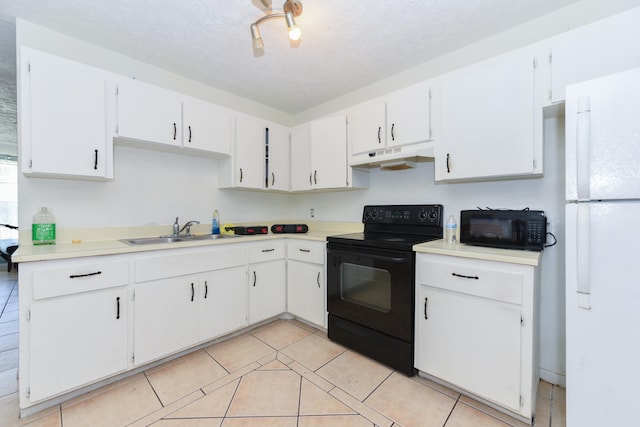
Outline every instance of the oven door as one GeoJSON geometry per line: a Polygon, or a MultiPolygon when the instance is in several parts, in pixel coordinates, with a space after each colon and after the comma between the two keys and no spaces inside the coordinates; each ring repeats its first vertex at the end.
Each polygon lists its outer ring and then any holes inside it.
{"type": "Polygon", "coordinates": [[[331,314],[408,342],[413,342],[414,306],[414,262],[415,256],[412,251],[398,251],[350,246],[329,243],[327,250],[327,310],[331,314]]]}

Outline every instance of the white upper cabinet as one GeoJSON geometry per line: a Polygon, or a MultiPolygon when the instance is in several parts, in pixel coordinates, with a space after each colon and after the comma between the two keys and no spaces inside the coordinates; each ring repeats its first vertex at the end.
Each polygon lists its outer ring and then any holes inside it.
{"type": "Polygon", "coordinates": [[[231,110],[203,100],[191,97],[143,82],[132,79],[120,79],[117,84],[117,137],[154,144],[156,148],[175,149],[184,152],[193,151],[208,157],[218,158],[229,156],[231,152],[233,117],[231,110]]]}
{"type": "Polygon", "coordinates": [[[314,189],[320,189],[346,187],[348,186],[347,165],[347,138],[346,117],[343,115],[338,115],[327,118],[318,119],[311,122],[311,187],[314,189]]]}
{"type": "Polygon", "coordinates": [[[536,110],[536,65],[534,47],[511,52],[455,71],[442,76],[440,95],[440,110],[441,120],[438,141],[435,147],[435,181],[485,179],[542,174],[542,109],[540,105],[536,110]]]}
{"type": "Polygon", "coordinates": [[[117,136],[125,138],[170,145],[180,147],[182,143],[182,98],[180,94],[143,82],[131,79],[123,79],[118,83],[117,96],[117,136]]]}
{"type": "Polygon", "coordinates": [[[306,191],[311,190],[312,181],[311,162],[311,123],[308,122],[291,129],[291,191],[306,191]]]}
{"type": "Polygon", "coordinates": [[[267,123],[266,165],[267,169],[266,183],[266,187],[271,190],[290,191],[290,128],[272,123],[267,123]]]}
{"type": "Polygon", "coordinates": [[[350,110],[349,123],[350,140],[353,154],[366,153],[386,148],[386,137],[385,116],[386,106],[383,98],[378,98],[355,106],[350,110]]]}
{"type": "Polygon", "coordinates": [[[224,160],[220,168],[219,184],[223,187],[230,187],[252,189],[265,189],[265,146],[266,126],[263,120],[244,114],[237,114],[235,124],[235,133],[233,157],[224,160]]]}
{"type": "Polygon", "coordinates": [[[550,39],[552,59],[551,74],[551,102],[557,102],[564,101],[566,87],[571,84],[622,71],[640,66],[640,49],[634,48],[634,40],[640,40],[640,7],[626,12],[573,30],[550,39]]]}
{"type": "Polygon", "coordinates": [[[202,152],[217,153],[223,156],[229,156],[231,152],[232,136],[233,115],[232,111],[225,108],[196,98],[188,97],[183,97],[183,147],[189,149],[198,150],[202,152]]]}
{"type": "Polygon", "coordinates": [[[20,71],[21,75],[20,98],[20,116],[22,172],[26,174],[45,175],[74,178],[109,179],[113,177],[112,162],[112,142],[107,133],[107,116],[106,89],[107,73],[92,67],[28,48],[23,47],[21,51],[20,71]]]}
{"type": "Polygon", "coordinates": [[[371,153],[381,149],[390,148],[413,143],[431,140],[431,93],[430,82],[426,81],[394,92],[382,97],[357,105],[350,110],[349,125],[349,135],[353,154],[371,153]]]}
{"type": "Polygon", "coordinates": [[[386,104],[387,114],[387,144],[389,147],[419,142],[427,141],[432,138],[431,123],[431,91],[430,82],[426,82],[391,93],[387,98],[386,104]]]}

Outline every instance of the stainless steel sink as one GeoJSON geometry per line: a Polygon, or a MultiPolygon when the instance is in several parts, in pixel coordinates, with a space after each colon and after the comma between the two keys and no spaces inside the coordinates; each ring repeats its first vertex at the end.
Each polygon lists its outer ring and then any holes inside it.
{"type": "Polygon", "coordinates": [[[214,240],[222,238],[228,238],[239,237],[235,235],[223,234],[215,235],[210,234],[206,235],[184,236],[168,236],[152,237],[142,238],[120,239],[121,242],[134,246],[138,245],[161,244],[165,243],[186,242],[191,241],[214,240]]]}

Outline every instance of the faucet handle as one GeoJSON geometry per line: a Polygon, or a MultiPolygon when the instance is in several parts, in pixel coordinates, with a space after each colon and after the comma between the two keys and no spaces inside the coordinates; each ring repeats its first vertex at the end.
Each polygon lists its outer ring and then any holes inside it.
{"type": "Polygon", "coordinates": [[[177,216],[173,225],[173,235],[177,236],[179,234],[180,230],[179,224],[178,222],[178,218],[177,216]]]}

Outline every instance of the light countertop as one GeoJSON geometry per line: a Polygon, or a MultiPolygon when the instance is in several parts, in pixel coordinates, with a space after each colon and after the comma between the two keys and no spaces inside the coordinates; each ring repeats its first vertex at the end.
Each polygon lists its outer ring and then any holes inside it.
{"type": "Polygon", "coordinates": [[[414,251],[418,253],[427,253],[469,258],[529,265],[534,266],[538,266],[542,256],[542,252],[518,250],[502,249],[474,246],[457,243],[453,244],[447,243],[442,239],[416,245],[413,246],[414,251]]]}
{"type": "MultiPolygon", "coordinates": [[[[252,242],[275,239],[290,238],[314,241],[326,241],[327,236],[357,232],[362,230],[362,224],[356,223],[322,222],[306,222],[309,226],[309,231],[305,233],[290,233],[243,236],[237,236],[215,240],[184,241],[180,242],[138,245],[129,245],[119,240],[144,237],[156,237],[167,231],[168,227],[162,227],[159,232],[157,227],[152,227],[68,230],[58,233],[56,244],[36,246],[29,244],[21,244],[11,259],[16,263],[76,258],[94,256],[121,254],[172,249],[252,242]]],[[[194,230],[194,234],[198,234],[199,230],[194,230]]]]}

